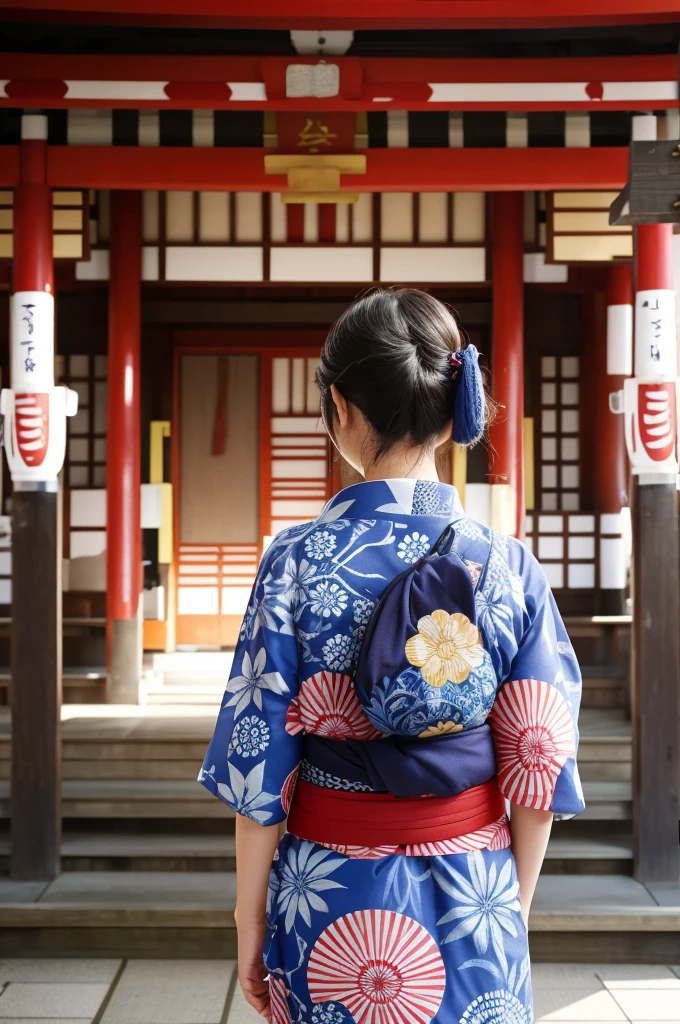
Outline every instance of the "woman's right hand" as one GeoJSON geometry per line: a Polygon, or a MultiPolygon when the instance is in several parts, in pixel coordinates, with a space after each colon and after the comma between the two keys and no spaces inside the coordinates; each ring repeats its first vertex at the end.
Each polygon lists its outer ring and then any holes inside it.
{"type": "Polygon", "coordinates": [[[246,1001],[267,1021],[271,1023],[271,1011],[269,994],[268,973],[263,960],[262,949],[266,926],[264,920],[260,923],[246,923],[239,919],[237,923],[238,935],[238,977],[246,1001]]]}
{"type": "Polygon", "coordinates": [[[236,857],[237,861],[236,882],[237,893],[235,918],[238,936],[238,967],[239,979],[246,1001],[264,1018],[271,1022],[271,1010],[267,977],[268,973],[263,960],[263,945],[266,933],[265,909],[267,904],[268,884],[272,861],[279,839],[280,825],[264,826],[240,814],[236,818],[236,857]]]}

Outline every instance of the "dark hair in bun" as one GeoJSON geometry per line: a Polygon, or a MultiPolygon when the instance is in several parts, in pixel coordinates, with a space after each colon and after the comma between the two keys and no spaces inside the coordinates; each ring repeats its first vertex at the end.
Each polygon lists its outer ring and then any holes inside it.
{"type": "Polygon", "coordinates": [[[460,371],[450,357],[462,349],[461,335],[454,316],[447,306],[427,293],[416,289],[376,289],[356,300],[333,324],[323,348],[316,378],[321,394],[321,414],[325,425],[332,437],[334,409],[330,388],[334,384],[346,400],[356,406],[365,416],[376,436],[376,460],[401,441],[420,448],[435,439],[454,416],[454,440],[471,445],[483,435],[488,412],[476,351],[471,345],[460,371]],[[453,410],[474,410],[471,416],[459,414],[458,430],[453,410]]]}

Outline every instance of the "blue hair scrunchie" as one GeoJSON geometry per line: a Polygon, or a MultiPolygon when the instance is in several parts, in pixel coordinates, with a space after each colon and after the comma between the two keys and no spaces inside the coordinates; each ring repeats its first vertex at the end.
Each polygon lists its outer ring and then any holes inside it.
{"type": "Polygon", "coordinates": [[[486,404],[483,380],[479,364],[479,354],[475,344],[468,344],[465,348],[451,354],[450,358],[452,370],[453,388],[453,440],[460,445],[471,445],[483,435],[485,424],[485,408],[486,404]]]}

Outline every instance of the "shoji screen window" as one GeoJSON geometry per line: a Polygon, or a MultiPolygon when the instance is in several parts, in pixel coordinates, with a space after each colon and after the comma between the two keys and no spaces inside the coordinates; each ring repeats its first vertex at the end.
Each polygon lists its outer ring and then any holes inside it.
{"type": "Polygon", "coordinates": [[[107,357],[103,355],[72,355],[64,357],[62,381],[78,393],[78,410],[76,415],[68,420],[68,444],[65,465],[65,485],[69,488],[101,488],[106,486],[107,383],[107,357]]]}
{"type": "Polygon", "coordinates": [[[539,452],[540,507],[545,511],[577,511],[579,507],[580,468],[579,463],[579,358],[570,356],[566,357],[544,356],[541,360],[540,401],[540,424],[541,438],[539,452]]]}
{"type": "Polygon", "coordinates": [[[319,392],[314,380],[319,358],[299,358],[277,357],[272,360],[271,476],[271,527],[274,534],[285,528],[314,518],[320,511],[330,494],[329,459],[329,442],[319,415],[319,392]]]}

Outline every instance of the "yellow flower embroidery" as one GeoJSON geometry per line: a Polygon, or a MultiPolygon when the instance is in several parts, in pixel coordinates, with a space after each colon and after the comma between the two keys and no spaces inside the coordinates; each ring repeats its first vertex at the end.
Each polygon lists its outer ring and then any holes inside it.
{"type": "Polygon", "coordinates": [[[484,652],[478,628],[462,613],[450,614],[441,609],[421,618],[417,623],[418,634],[407,640],[404,653],[411,664],[422,669],[423,679],[432,686],[442,687],[447,680],[456,683],[464,682],[472,669],[482,665],[484,652]]]}
{"type": "Polygon", "coordinates": [[[462,723],[455,723],[451,721],[439,721],[418,734],[419,738],[429,738],[450,733],[455,733],[463,729],[462,723]]]}

